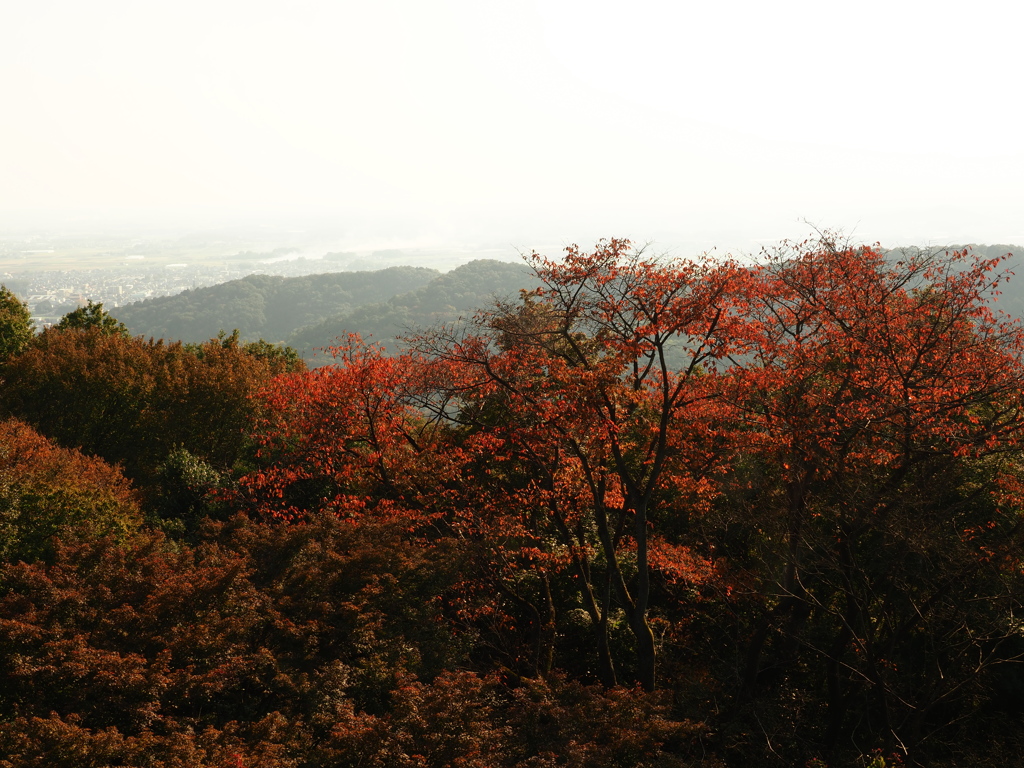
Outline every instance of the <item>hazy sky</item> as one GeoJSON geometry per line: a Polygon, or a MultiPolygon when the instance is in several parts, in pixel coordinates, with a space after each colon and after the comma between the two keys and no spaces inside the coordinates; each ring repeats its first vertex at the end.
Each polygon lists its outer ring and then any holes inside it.
{"type": "Polygon", "coordinates": [[[716,241],[722,246],[808,234],[806,221],[889,244],[1024,241],[1024,57],[1019,50],[1024,8],[1008,2],[707,2],[460,0],[244,0],[34,0],[4,3],[0,18],[0,226],[61,220],[74,212],[109,220],[314,219],[428,240],[581,241],[608,235],[663,242],[716,241]]]}

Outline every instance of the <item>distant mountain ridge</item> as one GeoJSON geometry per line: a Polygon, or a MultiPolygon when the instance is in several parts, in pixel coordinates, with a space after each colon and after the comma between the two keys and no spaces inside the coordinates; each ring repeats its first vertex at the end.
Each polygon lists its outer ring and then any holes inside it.
{"type": "Polygon", "coordinates": [[[526,264],[493,260],[475,260],[439,276],[427,284],[405,293],[397,294],[382,302],[364,305],[345,315],[340,315],[299,331],[287,340],[306,360],[315,363],[331,361],[315,355],[316,351],[351,333],[359,333],[365,339],[382,345],[390,351],[395,350],[398,338],[418,329],[471,316],[476,309],[488,306],[497,298],[516,296],[521,289],[536,287],[537,281],[526,264]]]}
{"type": "Polygon", "coordinates": [[[440,322],[451,322],[491,303],[495,297],[515,296],[519,290],[535,283],[526,264],[491,260],[476,260],[445,273],[421,267],[393,267],[371,272],[341,272],[289,278],[256,274],[213,286],[186,291],[176,295],[147,300],[119,308],[115,315],[135,335],[197,343],[237,328],[243,341],[265,340],[293,345],[307,360],[320,362],[316,352],[353,332],[393,349],[398,336],[440,322]]]}
{"type": "Polygon", "coordinates": [[[283,342],[304,326],[320,323],[328,318],[346,314],[363,305],[379,302],[422,286],[437,278],[441,273],[430,268],[403,266],[368,272],[340,272],[289,278],[256,274],[217,285],[185,291],[179,294],[146,300],[118,308],[116,315],[134,335],[200,343],[214,337],[222,330],[238,329],[243,340],[254,341],[260,338],[274,342],[283,342]]]}

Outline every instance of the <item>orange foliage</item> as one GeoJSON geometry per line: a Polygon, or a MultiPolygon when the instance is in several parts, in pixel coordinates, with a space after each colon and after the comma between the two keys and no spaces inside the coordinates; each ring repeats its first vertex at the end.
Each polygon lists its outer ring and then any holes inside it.
{"type": "Polygon", "coordinates": [[[105,332],[98,328],[59,330],[52,327],[33,339],[27,350],[6,364],[0,406],[66,447],[75,447],[122,465],[127,475],[140,484],[152,484],[156,468],[175,447],[182,447],[220,469],[229,468],[241,455],[256,412],[249,396],[290,365],[288,359],[249,352],[233,338],[216,339],[193,348],[105,332]]]}
{"type": "Polygon", "coordinates": [[[438,508],[446,472],[458,464],[453,453],[436,450],[437,430],[409,404],[409,391],[415,385],[415,369],[410,359],[386,357],[380,349],[351,336],[346,345],[327,350],[338,362],[312,371],[279,376],[259,393],[260,415],[254,435],[257,446],[257,459],[265,466],[241,479],[242,496],[260,513],[291,520],[300,519],[312,511],[330,511],[343,517],[357,516],[369,508],[379,515],[404,514],[438,508]]]}
{"type": "Polygon", "coordinates": [[[50,551],[52,536],[66,529],[74,528],[76,534],[125,536],[139,526],[141,517],[135,497],[128,482],[118,469],[97,458],[84,456],[79,451],[59,448],[19,420],[9,419],[0,423],[0,542],[0,555],[6,558],[36,558],[50,551]]]}

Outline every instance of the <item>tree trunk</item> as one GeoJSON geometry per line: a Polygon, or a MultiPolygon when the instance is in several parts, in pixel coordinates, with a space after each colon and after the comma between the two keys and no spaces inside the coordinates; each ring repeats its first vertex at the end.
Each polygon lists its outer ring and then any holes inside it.
{"type": "Polygon", "coordinates": [[[646,503],[636,504],[635,517],[635,537],[637,545],[637,565],[638,577],[633,614],[631,618],[631,627],[636,638],[637,646],[638,678],[645,691],[654,691],[656,686],[656,649],[654,636],[650,627],[647,614],[650,596],[650,574],[648,558],[647,515],[646,503]]]}

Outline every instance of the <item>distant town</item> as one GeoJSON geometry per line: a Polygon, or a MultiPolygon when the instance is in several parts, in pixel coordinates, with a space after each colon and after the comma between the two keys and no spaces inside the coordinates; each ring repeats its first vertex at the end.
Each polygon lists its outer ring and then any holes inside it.
{"type": "Polygon", "coordinates": [[[156,267],[146,266],[73,270],[57,270],[27,271],[16,274],[8,272],[0,273],[0,282],[6,284],[27,303],[37,324],[44,327],[57,321],[63,315],[88,301],[102,302],[108,310],[149,298],[177,294],[186,290],[222,283],[256,273],[296,276],[341,270],[345,268],[336,262],[306,259],[296,259],[269,263],[241,263],[229,266],[179,263],[156,267]]]}

